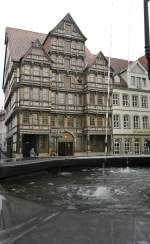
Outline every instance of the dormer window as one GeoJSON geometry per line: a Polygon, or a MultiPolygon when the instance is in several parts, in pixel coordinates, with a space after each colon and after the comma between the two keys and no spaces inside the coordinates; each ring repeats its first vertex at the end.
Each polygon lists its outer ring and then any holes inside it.
{"type": "Polygon", "coordinates": [[[136,77],[135,76],[131,76],[131,85],[137,88],[141,88],[146,87],[146,78],[136,77]]]}
{"type": "Polygon", "coordinates": [[[142,78],[142,87],[146,87],[146,78],[142,78]]]}
{"type": "Polygon", "coordinates": [[[134,87],[135,85],[135,77],[133,76],[131,76],[131,83],[134,87]]]}

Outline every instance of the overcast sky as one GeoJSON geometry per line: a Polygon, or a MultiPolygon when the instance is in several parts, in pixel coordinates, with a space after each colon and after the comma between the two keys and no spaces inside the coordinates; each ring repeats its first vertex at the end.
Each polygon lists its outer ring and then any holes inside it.
{"type": "Polygon", "coordinates": [[[101,50],[104,54],[108,56],[111,49],[111,55],[114,57],[126,59],[135,60],[144,54],[144,35],[143,12],[143,0],[95,0],[91,1],[85,0],[44,0],[40,1],[36,0],[27,0],[23,1],[17,0],[2,0],[0,3],[0,109],[3,105],[2,81],[3,73],[3,67],[5,48],[4,44],[5,30],[6,27],[12,27],[34,31],[38,32],[47,33],[69,12],[83,33],[87,38],[86,44],[92,53],[96,53],[101,50]],[[112,49],[110,47],[112,41],[112,49]]]}

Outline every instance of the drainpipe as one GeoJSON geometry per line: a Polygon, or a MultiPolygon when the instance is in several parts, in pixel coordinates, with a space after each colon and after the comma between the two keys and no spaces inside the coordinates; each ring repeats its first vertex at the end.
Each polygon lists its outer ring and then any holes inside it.
{"type": "Polygon", "coordinates": [[[144,23],[145,39],[145,55],[147,59],[148,65],[148,77],[150,81],[150,44],[149,29],[149,17],[148,4],[149,0],[144,0],[144,23]]]}

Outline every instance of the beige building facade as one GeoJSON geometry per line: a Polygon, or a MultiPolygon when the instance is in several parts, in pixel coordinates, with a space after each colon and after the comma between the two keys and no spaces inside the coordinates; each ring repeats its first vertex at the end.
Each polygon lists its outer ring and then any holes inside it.
{"type": "MultiPolygon", "coordinates": [[[[113,125],[113,153],[118,155],[135,154],[146,154],[150,152],[149,141],[150,143],[150,86],[148,78],[147,72],[140,62],[136,61],[129,65],[127,69],[120,73],[120,76],[126,79],[126,84],[127,86],[123,88],[117,87],[113,89],[112,113],[113,125]]],[[[116,75],[116,85],[118,81],[119,83],[119,79],[116,75]]]]}

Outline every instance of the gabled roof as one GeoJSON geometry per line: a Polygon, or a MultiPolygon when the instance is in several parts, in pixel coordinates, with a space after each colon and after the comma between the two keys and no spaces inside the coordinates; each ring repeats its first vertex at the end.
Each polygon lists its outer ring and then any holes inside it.
{"type": "Polygon", "coordinates": [[[115,58],[111,58],[111,65],[115,72],[116,73],[120,73],[128,68],[128,60],[121,59],[115,58]]]}
{"type": "MultiPolygon", "coordinates": [[[[120,59],[111,57],[111,66],[113,69],[115,73],[120,73],[126,69],[127,69],[128,65],[128,60],[120,59]]],[[[95,62],[96,58],[97,57],[99,53],[96,55],[97,54],[92,54],[86,46],[85,51],[85,64],[86,66],[90,66],[95,62]]],[[[107,60],[108,62],[109,57],[105,57],[107,60]]]]}
{"type": "Polygon", "coordinates": [[[68,21],[73,23],[82,37],[83,37],[84,41],[88,40],[87,39],[81,31],[80,29],[72,17],[70,13],[68,13],[54,28],[49,32],[45,39],[43,43],[44,44],[48,37],[48,36],[54,32],[55,32],[56,29],[60,27],[58,26],[62,26],[61,25],[64,21],[68,22],[68,21]]]}
{"type": "MultiPolygon", "coordinates": [[[[108,58],[104,56],[104,54],[100,51],[97,55],[93,54],[92,55],[87,47],[85,49],[85,61],[86,67],[84,68],[89,68],[93,66],[96,62],[97,58],[101,57],[102,58],[106,61],[107,65],[108,63],[108,58]]],[[[114,69],[112,67],[111,65],[111,69],[114,69]]]]}
{"type": "Polygon", "coordinates": [[[37,39],[33,42],[32,42],[29,48],[25,54],[26,55],[22,56],[21,60],[26,58],[27,56],[31,51],[33,49],[38,47],[39,48],[42,50],[45,56],[50,63],[54,63],[53,62],[50,57],[45,50],[43,46],[40,42],[39,39],[37,39]]]}
{"type": "Polygon", "coordinates": [[[138,60],[144,67],[147,71],[148,69],[148,65],[146,56],[144,55],[145,56],[141,56],[138,60]]]}
{"type": "Polygon", "coordinates": [[[10,50],[12,60],[15,61],[19,61],[22,56],[24,56],[27,51],[30,47],[33,41],[35,41],[37,38],[42,43],[46,36],[46,34],[29,31],[25,30],[8,27],[6,29],[6,40],[8,37],[10,50]]]}

